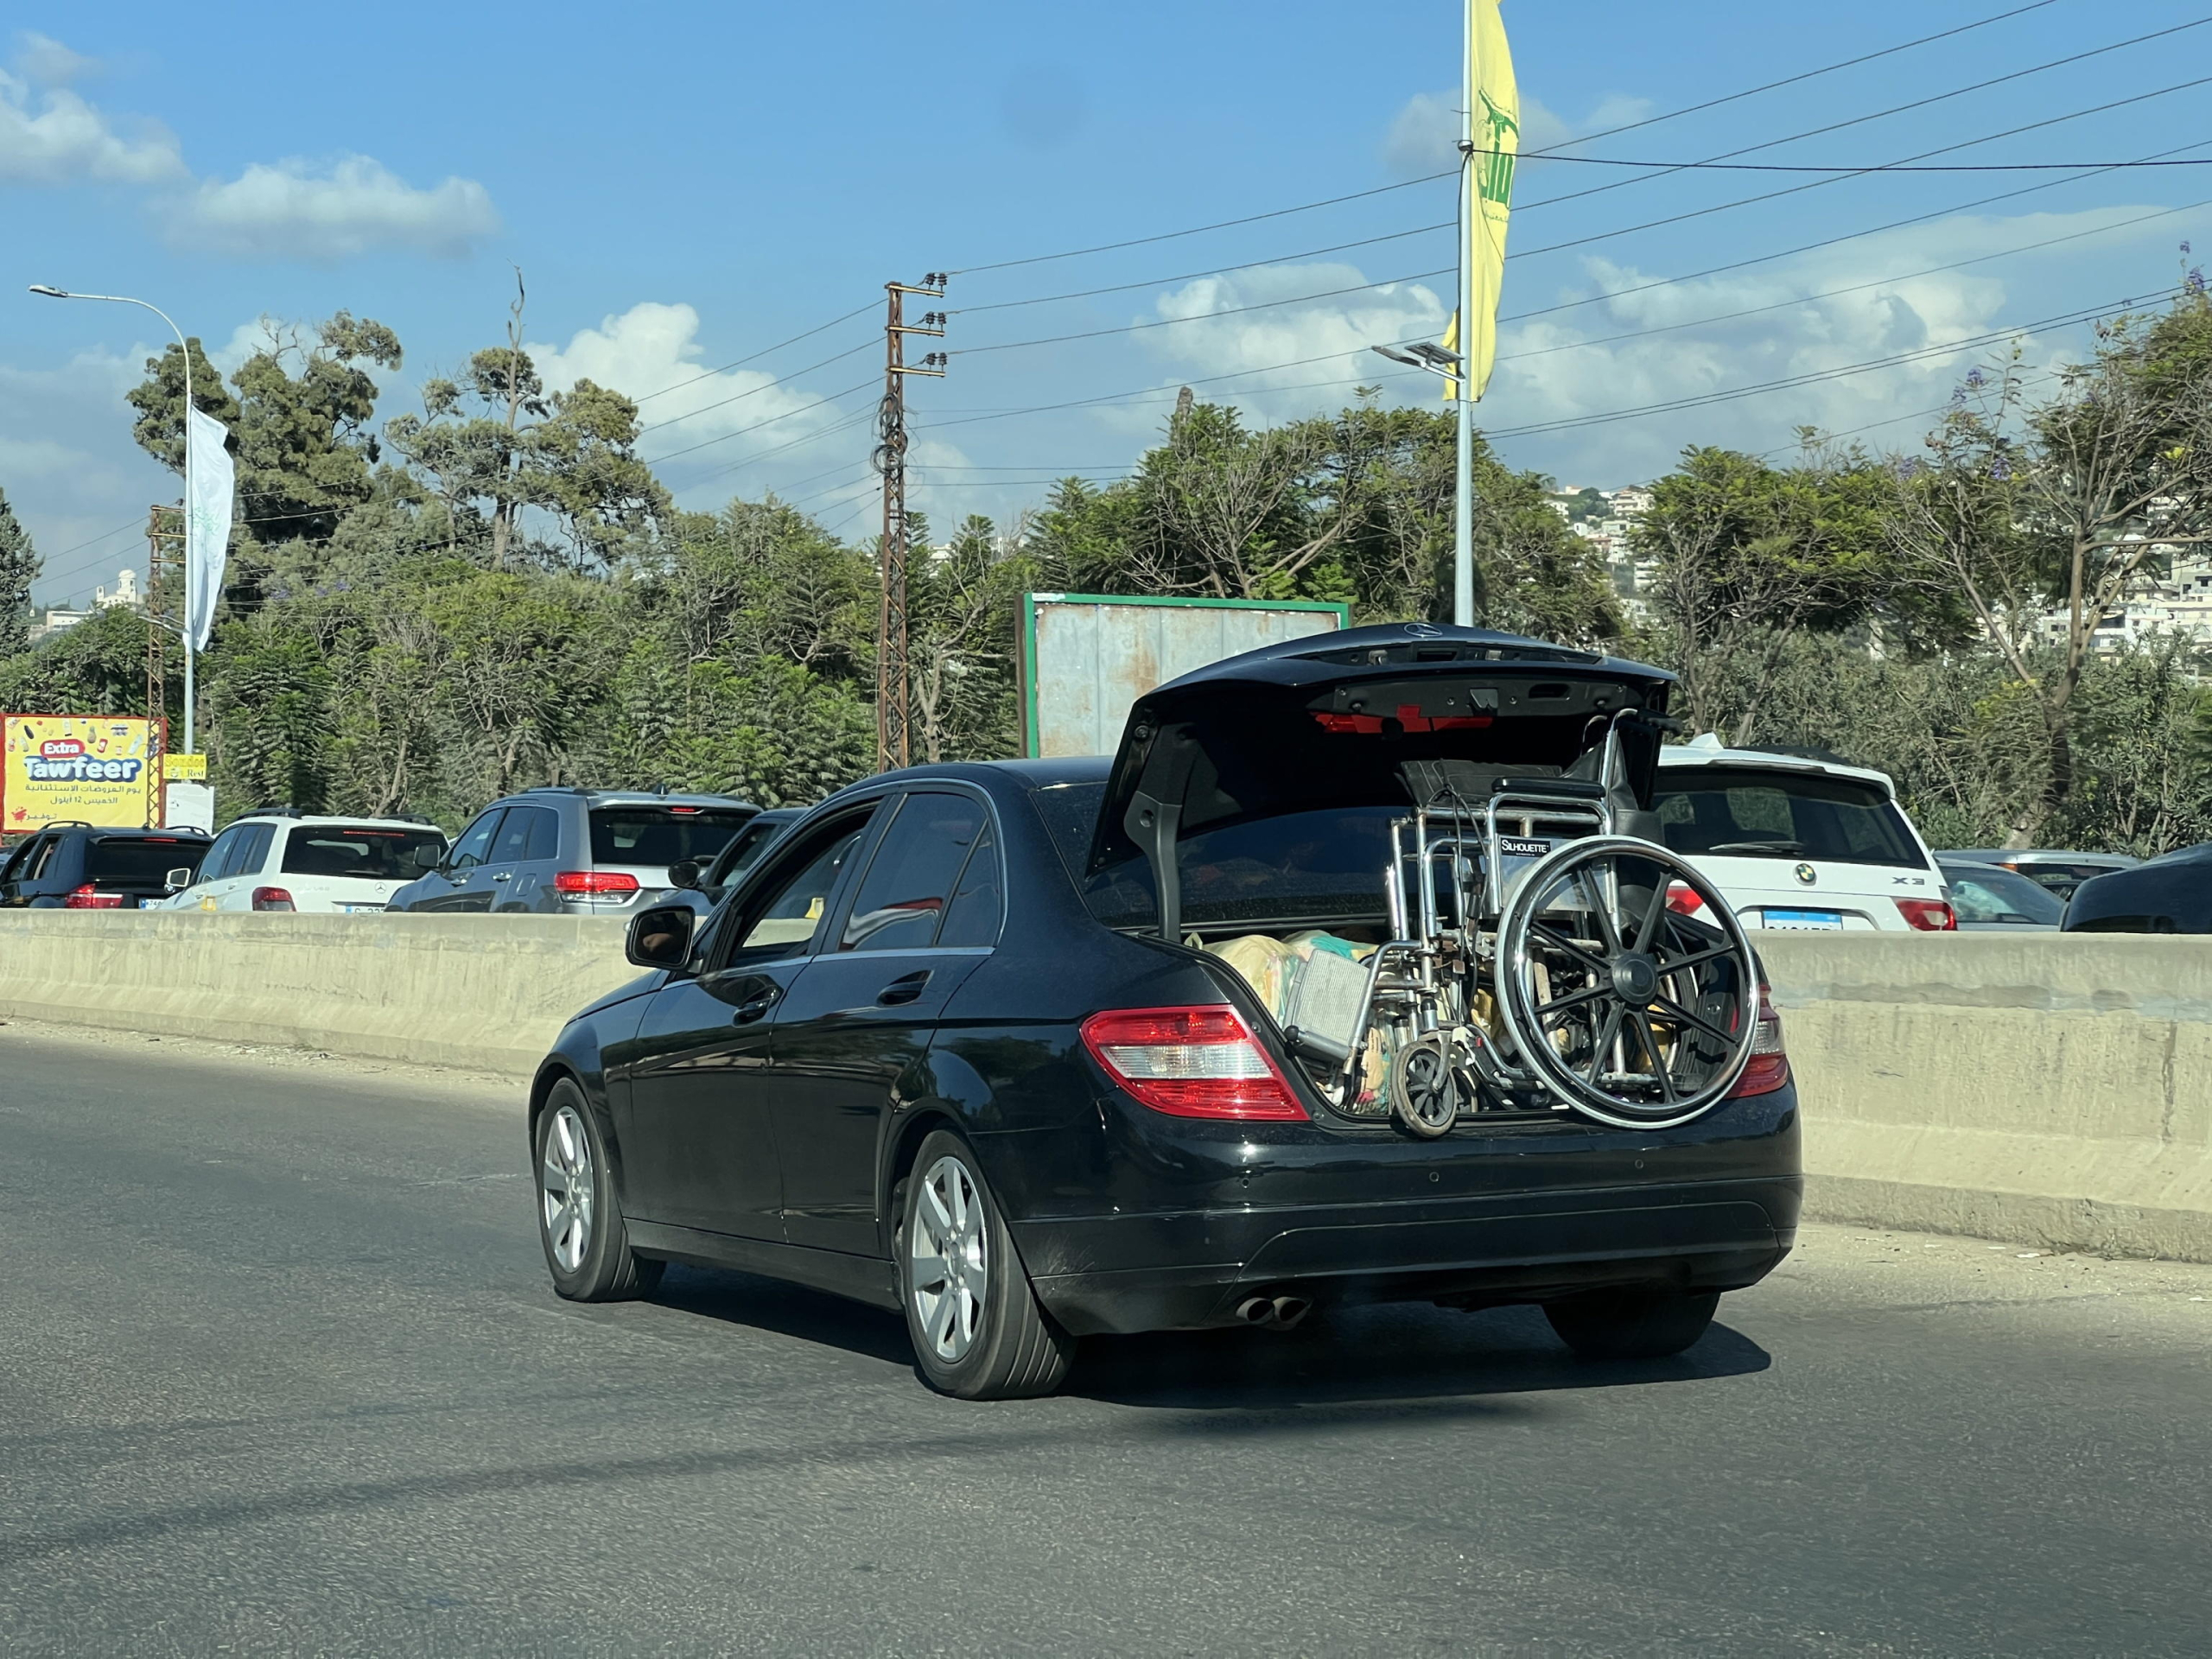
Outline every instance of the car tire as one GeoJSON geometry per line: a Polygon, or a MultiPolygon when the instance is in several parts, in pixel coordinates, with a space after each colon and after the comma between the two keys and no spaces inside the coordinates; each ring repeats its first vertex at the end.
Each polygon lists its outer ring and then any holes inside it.
{"type": "Polygon", "coordinates": [[[631,1250],[613,1182],[604,1135],[583,1092],[571,1078],[556,1082],[539,1116],[534,1146],[535,1185],[539,1236],[556,1293],[566,1300],[591,1302],[631,1300],[649,1294],[658,1285],[666,1264],[631,1250]]]}
{"type": "Polygon", "coordinates": [[[939,1129],[926,1136],[897,1193],[893,1261],[899,1300],[921,1375],[933,1389],[956,1397],[984,1402],[1050,1395],[1065,1378],[1073,1356],[1074,1339],[1054,1325],[1039,1303],[1006,1224],[969,1145],[957,1135],[939,1129]]]}
{"type": "Polygon", "coordinates": [[[1544,1312],[1555,1333],[1578,1357],[1595,1360],[1649,1359],[1681,1354],[1703,1337],[1713,1317],[1719,1293],[1654,1287],[1635,1287],[1589,1292],[1544,1304],[1544,1312]]]}

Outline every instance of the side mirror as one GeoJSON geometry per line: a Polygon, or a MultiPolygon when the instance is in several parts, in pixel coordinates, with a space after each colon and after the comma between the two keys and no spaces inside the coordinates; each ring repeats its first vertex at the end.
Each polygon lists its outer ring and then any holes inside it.
{"type": "Polygon", "coordinates": [[[629,922],[626,940],[626,957],[631,964],[648,969],[682,969],[689,960],[696,915],[689,906],[663,906],[642,912],[629,922]]]}
{"type": "Polygon", "coordinates": [[[701,889],[702,865],[696,858],[679,861],[669,868],[668,880],[671,887],[678,889],[696,891],[701,889]]]}
{"type": "Polygon", "coordinates": [[[164,886],[170,893],[179,892],[193,884],[194,873],[191,867],[177,867],[168,870],[164,876],[164,886]]]}
{"type": "Polygon", "coordinates": [[[426,845],[417,845],[409,849],[407,856],[409,863],[420,873],[426,874],[439,868],[444,857],[442,849],[426,845]]]}

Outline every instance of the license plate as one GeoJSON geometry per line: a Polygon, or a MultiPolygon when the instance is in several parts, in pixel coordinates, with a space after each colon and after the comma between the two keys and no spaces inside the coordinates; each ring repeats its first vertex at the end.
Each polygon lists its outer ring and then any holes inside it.
{"type": "Polygon", "coordinates": [[[344,913],[381,913],[386,906],[381,905],[367,905],[347,904],[339,906],[344,913]]]}
{"type": "Polygon", "coordinates": [[[1763,912],[1764,925],[1769,929],[1789,931],[1841,931],[1843,925],[1842,914],[1834,911],[1790,910],[1768,908],[1763,912]]]}

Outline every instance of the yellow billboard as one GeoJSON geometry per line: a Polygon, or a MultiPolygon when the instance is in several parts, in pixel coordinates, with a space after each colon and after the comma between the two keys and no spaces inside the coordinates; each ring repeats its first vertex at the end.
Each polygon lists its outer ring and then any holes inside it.
{"type": "Polygon", "coordinates": [[[4,766],[0,767],[0,831],[12,836],[35,830],[50,821],[79,821],[99,827],[143,827],[161,823],[161,780],[153,760],[151,722],[143,718],[115,716],[0,715],[0,734],[4,734],[4,766]]]}

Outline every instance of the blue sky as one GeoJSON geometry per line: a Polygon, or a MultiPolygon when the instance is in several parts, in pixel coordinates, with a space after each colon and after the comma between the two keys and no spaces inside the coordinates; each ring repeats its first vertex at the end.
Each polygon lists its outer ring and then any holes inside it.
{"type": "MultiPolygon", "coordinates": [[[[372,10],[246,4],[53,10],[0,47],[0,482],[48,560],[41,601],[79,599],[144,555],[128,526],[175,486],[130,443],[124,393],[165,335],[144,312],[24,296],[32,281],[153,299],[231,366],[263,332],[349,309],[395,327],[408,358],[385,382],[382,416],[412,407],[418,382],[499,338],[518,264],[529,280],[528,340],[556,385],[584,374],[646,399],[645,452],[688,507],[774,489],[853,535],[868,528],[868,430],[885,280],[951,270],[953,374],[914,388],[916,499],[941,528],[968,510],[1009,518],[1065,473],[1111,477],[1151,442],[1185,381],[1265,421],[1338,406],[1363,381],[1395,400],[1433,395],[1363,348],[1434,332],[1449,294],[1451,185],[1410,181],[1446,167],[1459,15],[1452,0],[1052,6],[1002,3],[433,6],[403,1],[372,10]],[[1082,257],[983,268],[1377,190],[1339,205],[1082,257]],[[728,365],[860,307],[862,315],[733,370],[728,365]]],[[[1995,334],[2170,287],[2185,241],[2211,237],[2212,166],[2102,174],[1884,174],[1728,207],[1811,178],[1713,171],[1648,178],[1600,167],[1529,162],[1520,174],[1500,368],[1479,416],[1509,461],[1582,484],[1647,479],[1693,441],[1775,450],[1802,423],[1902,444],[1995,334]],[[1914,362],[1695,409],[1600,418],[1916,351],[1914,362]]],[[[2044,71],[2053,60],[2196,22],[2195,5],[2055,0],[1945,41],[1577,147],[1582,156],[1692,161],[1853,122],[1742,159],[1808,164],[1893,162],[2039,123],[2056,123],[1929,158],[1948,163],[2118,162],[2212,141],[2212,86],[2164,91],[2212,73],[2212,23],[2044,71]]],[[[1508,2],[1529,149],[1643,119],[2009,11],[2025,0],[1823,5],[1508,2]]],[[[2021,349],[2035,371],[2080,352],[2082,325],[2030,331],[2021,349]]]]}

